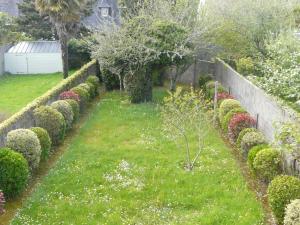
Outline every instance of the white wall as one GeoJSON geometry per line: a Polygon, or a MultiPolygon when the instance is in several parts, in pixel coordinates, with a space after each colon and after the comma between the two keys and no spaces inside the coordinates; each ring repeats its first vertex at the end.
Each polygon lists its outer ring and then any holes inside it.
{"type": "Polygon", "coordinates": [[[62,63],[61,54],[59,53],[32,53],[26,54],[6,53],[4,59],[5,57],[5,71],[10,73],[13,74],[38,74],[49,73],[62,72],[62,63]]]}

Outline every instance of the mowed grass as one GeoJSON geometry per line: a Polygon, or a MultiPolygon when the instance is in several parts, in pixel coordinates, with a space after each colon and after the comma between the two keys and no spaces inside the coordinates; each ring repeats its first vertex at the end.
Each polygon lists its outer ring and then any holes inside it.
{"type": "Polygon", "coordinates": [[[62,73],[56,73],[54,74],[27,75],[7,75],[0,78],[0,114],[4,114],[8,116],[18,111],[29,103],[33,100],[38,97],[44,93],[59,82],[62,78],[62,73]]]}
{"type": "MultiPolygon", "coordinates": [[[[234,225],[248,225],[263,224],[264,219],[263,208],[253,192],[249,190],[233,157],[216,131],[208,126],[202,129],[209,129],[209,137],[207,141],[210,149],[203,152],[198,165],[193,172],[186,172],[182,166],[185,154],[163,136],[161,130],[161,121],[159,108],[156,103],[136,105],[129,104],[125,97],[117,93],[107,93],[97,105],[93,113],[75,137],[65,153],[37,187],[12,222],[12,224],[43,224],[114,225],[124,224],[148,225],[165,224],[214,225],[219,224],[234,225]]],[[[164,91],[157,90],[155,96],[160,99],[164,95],[164,91]]]]}

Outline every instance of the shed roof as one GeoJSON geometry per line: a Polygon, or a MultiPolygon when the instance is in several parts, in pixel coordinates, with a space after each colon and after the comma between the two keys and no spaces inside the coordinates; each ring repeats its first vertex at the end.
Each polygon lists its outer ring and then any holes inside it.
{"type": "Polygon", "coordinates": [[[57,41],[37,41],[31,42],[27,41],[23,41],[13,46],[9,49],[8,49],[7,53],[61,53],[60,43],[57,41]]]}

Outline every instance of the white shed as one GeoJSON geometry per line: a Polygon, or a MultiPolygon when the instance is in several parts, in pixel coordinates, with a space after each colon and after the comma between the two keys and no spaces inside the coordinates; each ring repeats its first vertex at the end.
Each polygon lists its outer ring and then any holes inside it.
{"type": "Polygon", "coordinates": [[[4,56],[5,72],[13,74],[41,74],[48,73],[63,72],[62,55],[59,41],[37,41],[31,42],[25,41],[27,42],[21,42],[15,45],[8,49],[4,56]]]}

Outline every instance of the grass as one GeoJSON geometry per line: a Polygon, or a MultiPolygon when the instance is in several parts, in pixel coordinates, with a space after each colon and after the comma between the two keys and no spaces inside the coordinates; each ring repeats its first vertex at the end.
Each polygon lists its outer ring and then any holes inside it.
{"type": "Polygon", "coordinates": [[[59,82],[62,78],[61,73],[57,73],[53,74],[29,75],[7,75],[0,78],[0,113],[8,116],[18,111],[25,106],[30,102],[44,93],[49,89],[59,82]]]}
{"type": "MultiPolygon", "coordinates": [[[[254,193],[248,189],[247,185],[233,156],[216,131],[208,126],[203,129],[209,129],[209,137],[207,142],[212,150],[206,150],[201,157],[199,164],[193,172],[186,172],[182,167],[184,152],[178,150],[174,144],[163,137],[161,133],[161,121],[159,108],[155,103],[149,104],[133,105],[129,104],[125,97],[117,93],[107,93],[96,107],[93,113],[84,124],[69,146],[67,150],[45,178],[40,181],[32,195],[24,204],[13,220],[11,224],[60,224],[97,225],[139,224],[154,225],[172,224],[209,225],[215,224],[234,225],[248,225],[263,224],[264,216],[261,204],[255,197],[254,193]]],[[[160,99],[165,93],[160,90],[155,93],[156,99],[160,99]]]]}

